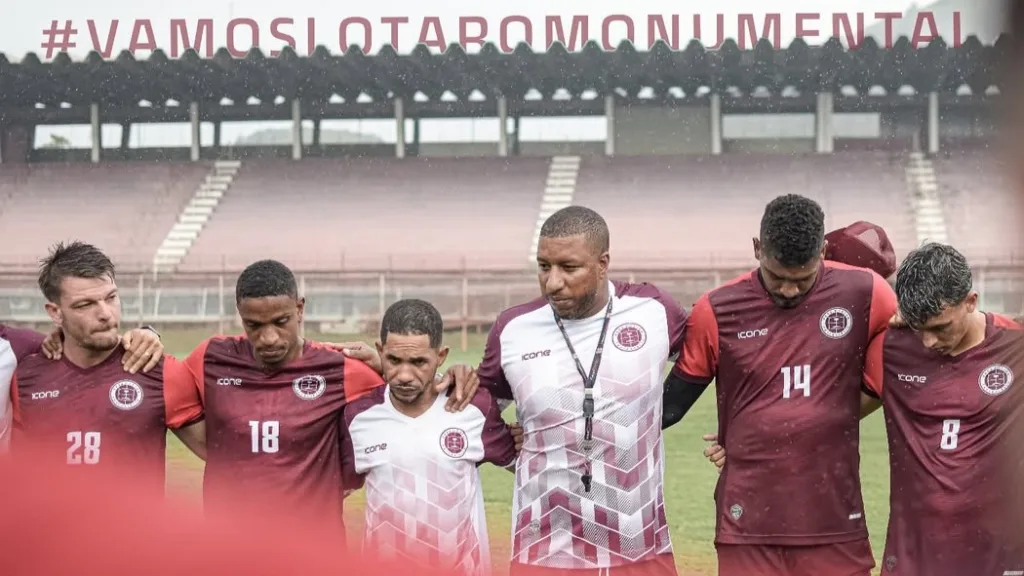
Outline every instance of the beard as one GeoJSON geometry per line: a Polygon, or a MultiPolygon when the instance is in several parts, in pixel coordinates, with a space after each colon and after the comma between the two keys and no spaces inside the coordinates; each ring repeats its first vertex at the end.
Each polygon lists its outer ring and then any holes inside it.
{"type": "Polygon", "coordinates": [[[583,296],[579,300],[572,308],[564,312],[560,312],[556,309],[556,313],[558,313],[559,317],[566,320],[577,320],[585,318],[589,316],[594,303],[597,299],[598,291],[594,291],[583,296]]]}

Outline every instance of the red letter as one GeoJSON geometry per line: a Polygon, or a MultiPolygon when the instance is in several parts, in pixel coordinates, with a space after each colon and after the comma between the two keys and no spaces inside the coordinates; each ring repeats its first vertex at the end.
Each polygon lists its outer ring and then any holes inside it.
{"type": "Polygon", "coordinates": [[[626,39],[633,43],[634,41],[634,25],[633,21],[629,16],[620,14],[606,16],[602,23],[602,44],[605,50],[615,50],[615,46],[611,42],[611,36],[610,32],[611,24],[615,22],[623,22],[626,26],[626,39]]]}
{"type": "Polygon", "coordinates": [[[447,45],[441,27],[440,19],[437,17],[431,17],[429,16],[424,18],[420,31],[418,43],[423,44],[429,47],[437,48],[441,52],[445,52],[447,45]],[[427,35],[430,28],[434,29],[434,38],[430,39],[427,35]]]}
{"type": "Polygon", "coordinates": [[[772,44],[776,49],[780,49],[781,45],[781,34],[780,25],[781,15],[778,13],[768,13],[765,18],[765,22],[760,36],[757,35],[753,14],[738,14],[738,45],[740,50],[746,50],[748,37],[752,49],[755,45],[760,38],[767,38],[771,32],[772,38],[772,44]]]}
{"type": "Polygon", "coordinates": [[[562,20],[559,16],[545,16],[546,40],[546,47],[549,49],[556,42],[562,43],[568,51],[572,52],[582,48],[589,37],[589,17],[585,15],[572,16],[568,40],[566,40],[565,32],[562,20]]]}
{"type": "Polygon", "coordinates": [[[389,25],[391,30],[390,35],[390,44],[397,52],[399,49],[398,26],[400,24],[408,23],[409,19],[406,17],[383,17],[381,20],[383,24],[389,25]]]}
{"type": "Polygon", "coordinates": [[[110,58],[112,54],[113,46],[119,21],[115,19],[111,21],[111,24],[107,35],[106,42],[101,50],[98,35],[94,20],[89,19],[87,22],[94,50],[100,53],[102,57],[106,59],[110,58]]]}
{"type": "Polygon", "coordinates": [[[227,48],[229,53],[236,58],[241,58],[245,57],[248,51],[259,45],[259,28],[255,20],[248,18],[237,18],[229,21],[226,29],[227,39],[227,48]],[[251,43],[249,47],[246,51],[241,51],[237,49],[234,36],[235,28],[243,25],[249,27],[251,31],[251,43]]]}
{"type": "Polygon", "coordinates": [[[364,29],[364,42],[362,48],[363,52],[367,53],[371,50],[372,44],[372,31],[370,23],[366,18],[358,17],[349,17],[342,20],[339,26],[339,41],[341,49],[343,53],[347,51],[349,47],[347,35],[347,29],[350,25],[355,24],[361,25],[364,29]]]}
{"type": "Polygon", "coordinates": [[[709,45],[703,42],[703,39],[701,33],[701,18],[700,14],[694,14],[693,18],[694,38],[702,42],[706,50],[716,50],[720,48],[724,42],[724,15],[720,13],[716,16],[717,39],[713,45],[709,45]]]}
{"type": "Polygon", "coordinates": [[[961,13],[958,11],[953,11],[953,46],[958,47],[962,45],[961,30],[961,13]]]}
{"type": "Polygon", "coordinates": [[[655,43],[658,39],[665,41],[672,50],[679,50],[679,17],[676,13],[671,16],[671,38],[667,33],[663,15],[648,15],[648,32],[649,44],[648,49],[652,48],[655,43]]]}
{"type": "Polygon", "coordinates": [[[840,39],[845,31],[847,49],[857,49],[864,41],[864,13],[857,13],[857,31],[855,37],[847,14],[833,14],[832,23],[833,30],[832,36],[840,39]]]}
{"type": "Polygon", "coordinates": [[[131,40],[129,46],[129,51],[133,54],[140,50],[154,50],[157,48],[151,23],[148,19],[135,20],[131,40]],[[144,30],[148,38],[145,43],[140,42],[140,35],[144,30]]]}
{"type": "Polygon", "coordinates": [[[884,48],[888,49],[892,47],[893,43],[893,21],[900,18],[903,14],[896,12],[879,12],[874,15],[876,19],[881,19],[885,21],[884,48]]]}
{"type": "MultiPolygon", "coordinates": [[[[294,37],[284,33],[279,30],[281,24],[286,24],[290,25],[294,24],[294,20],[291,18],[276,18],[271,21],[271,36],[275,39],[284,41],[289,46],[294,49],[296,48],[296,43],[294,37]]],[[[280,54],[280,50],[271,50],[271,57],[276,57],[280,54]]]]}
{"type": "Polygon", "coordinates": [[[923,45],[926,45],[938,37],[936,22],[933,13],[929,11],[918,12],[916,19],[911,41],[912,48],[917,49],[923,45]],[[923,34],[923,28],[926,23],[929,29],[929,33],[923,34]]]}
{"type": "Polygon", "coordinates": [[[499,37],[500,41],[500,47],[503,52],[510,53],[515,49],[509,43],[509,34],[508,29],[510,24],[514,22],[522,24],[524,28],[524,41],[528,46],[532,47],[532,23],[527,17],[519,15],[506,16],[501,20],[500,25],[499,37]]]}
{"type": "Polygon", "coordinates": [[[796,37],[799,38],[815,37],[819,36],[819,30],[812,30],[805,28],[805,20],[812,20],[817,21],[820,17],[820,15],[815,13],[796,13],[796,37]]]}
{"type": "Polygon", "coordinates": [[[311,55],[315,51],[316,43],[316,33],[315,18],[307,18],[307,55],[311,55]]]}
{"type": "Polygon", "coordinates": [[[488,30],[487,22],[485,18],[476,16],[459,17],[459,43],[465,50],[470,44],[475,44],[482,47],[488,30]],[[479,28],[479,33],[471,36],[468,31],[468,24],[475,23],[479,28]]]}
{"type": "Polygon", "coordinates": [[[182,19],[172,19],[171,23],[171,37],[170,42],[171,58],[178,58],[183,51],[190,48],[208,58],[212,58],[213,54],[212,38],[213,34],[213,19],[200,19],[197,23],[197,29],[194,41],[190,40],[186,21],[182,19]],[[201,46],[206,46],[202,51],[201,46]]]}

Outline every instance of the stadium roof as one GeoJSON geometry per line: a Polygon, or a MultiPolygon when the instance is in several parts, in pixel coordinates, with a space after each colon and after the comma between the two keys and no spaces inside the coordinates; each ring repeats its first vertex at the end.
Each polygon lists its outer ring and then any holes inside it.
{"type": "Polygon", "coordinates": [[[653,102],[692,99],[702,87],[721,94],[733,89],[748,97],[759,87],[779,96],[786,87],[805,94],[853,87],[861,96],[877,85],[890,94],[908,84],[920,94],[933,91],[950,93],[967,84],[977,96],[993,86],[999,87],[1006,75],[998,64],[1005,61],[1010,37],[1002,36],[990,46],[973,36],[955,48],[939,39],[917,50],[905,36],[886,50],[869,37],[855,50],[846,50],[835,38],[816,48],[799,39],[779,51],[763,39],[750,51],[741,51],[734,40],[727,40],[718,50],[707,50],[696,40],[678,52],[659,42],[644,53],[625,42],[613,51],[603,51],[594,41],[572,54],[559,44],[540,54],[523,45],[506,54],[490,44],[471,55],[455,44],[439,55],[422,46],[403,56],[386,46],[375,55],[365,55],[357,46],[338,56],[319,46],[311,56],[301,57],[289,48],[270,58],[257,49],[236,60],[223,48],[210,59],[201,59],[193,50],[174,61],[158,50],[145,60],[136,60],[127,50],[113,60],[105,60],[96,52],[76,63],[64,52],[47,64],[31,53],[15,64],[0,53],[0,119],[51,123],[80,117],[90,103],[100,103],[107,122],[188,121],[187,107],[165,107],[167,100],[204,103],[204,117],[228,120],[290,118],[290,106],[270,104],[276,99],[302,98],[304,117],[393,117],[392,96],[404,97],[406,117],[494,116],[496,96],[507,96],[510,115],[567,115],[603,113],[603,103],[592,95],[617,94],[621,101],[638,101],[642,88],[653,90],[653,102]],[[223,98],[242,104],[254,96],[262,106],[218,106],[223,98]],[[523,98],[532,89],[543,95],[541,100],[523,98]],[[675,87],[686,95],[682,99],[669,93],[675,87]],[[151,107],[139,107],[140,100],[152,103],[151,107]],[[448,91],[458,100],[441,98],[448,91]]]}

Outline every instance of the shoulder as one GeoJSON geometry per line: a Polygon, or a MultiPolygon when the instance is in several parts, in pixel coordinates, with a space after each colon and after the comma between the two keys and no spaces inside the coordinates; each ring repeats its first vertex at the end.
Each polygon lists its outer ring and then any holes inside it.
{"type": "Polygon", "coordinates": [[[851,265],[829,260],[827,260],[823,262],[826,270],[830,274],[841,280],[846,285],[851,280],[859,281],[861,286],[873,287],[877,280],[887,285],[887,281],[871,269],[851,265]]]}
{"type": "Polygon", "coordinates": [[[992,325],[999,329],[1017,332],[1024,330],[1024,327],[1015,319],[1003,314],[995,313],[990,313],[992,325]]]}
{"type": "Polygon", "coordinates": [[[206,357],[214,358],[231,357],[239,356],[250,353],[250,346],[247,338],[243,335],[237,335],[233,336],[225,335],[215,335],[201,342],[195,349],[193,354],[200,354],[206,357]]]}
{"type": "Polygon", "coordinates": [[[471,400],[470,405],[477,410],[486,418],[496,416],[500,417],[500,411],[494,398],[490,392],[485,387],[480,387],[471,400]],[[493,410],[495,414],[490,414],[493,410]]]}
{"type": "Polygon", "coordinates": [[[351,401],[344,407],[344,416],[347,424],[351,424],[357,416],[366,412],[371,409],[384,403],[386,390],[386,386],[379,386],[370,390],[362,396],[351,401]]]}
{"type": "Polygon", "coordinates": [[[503,332],[508,325],[518,319],[542,309],[548,305],[547,301],[544,297],[539,297],[526,303],[511,307],[505,310],[498,315],[490,332],[491,337],[500,337],[503,332]]]}
{"type": "Polygon", "coordinates": [[[38,352],[46,336],[34,330],[17,328],[0,324],[0,341],[5,341],[9,345],[15,356],[19,361],[32,354],[38,352]]]}
{"type": "Polygon", "coordinates": [[[55,374],[61,372],[64,368],[64,364],[59,361],[50,360],[40,353],[34,353],[21,358],[18,362],[16,368],[16,375],[20,382],[29,378],[42,375],[55,374]]]}

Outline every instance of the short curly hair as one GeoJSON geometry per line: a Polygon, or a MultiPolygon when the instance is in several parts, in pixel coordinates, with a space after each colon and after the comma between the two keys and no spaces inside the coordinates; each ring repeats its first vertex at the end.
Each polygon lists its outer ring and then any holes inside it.
{"type": "Polygon", "coordinates": [[[824,242],[824,213],[820,205],[813,200],[796,194],[787,194],[776,198],[767,204],[760,224],[760,240],[764,253],[786,267],[797,267],[807,265],[820,255],[824,242]]]}

